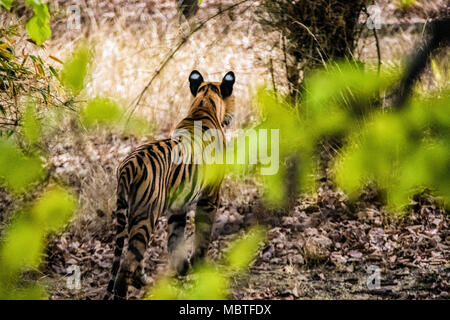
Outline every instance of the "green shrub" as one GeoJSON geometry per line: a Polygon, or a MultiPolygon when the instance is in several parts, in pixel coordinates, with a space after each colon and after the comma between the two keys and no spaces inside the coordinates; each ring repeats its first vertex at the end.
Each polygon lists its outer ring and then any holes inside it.
{"type": "MultiPolygon", "coordinates": [[[[387,193],[388,206],[398,209],[407,204],[410,197],[419,190],[426,188],[433,190],[449,205],[450,195],[450,115],[447,110],[450,103],[450,91],[444,89],[436,97],[414,95],[406,107],[399,110],[381,106],[376,100],[377,94],[388,95],[398,77],[394,73],[377,75],[376,71],[346,63],[331,66],[306,80],[306,100],[299,105],[291,106],[278,98],[268,90],[260,90],[258,96],[259,106],[264,116],[261,128],[280,128],[280,154],[282,163],[292,152],[300,158],[300,178],[298,182],[303,191],[310,191],[318,168],[318,145],[327,139],[337,138],[343,145],[333,165],[334,178],[338,185],[351,196],[357,196],[365,184],[374,182],[387,193]]],[[[286,197],[285,184],[285,170],[280,170],[279,174],[265,178],[270,199],[280,201],[286,197]]]]}

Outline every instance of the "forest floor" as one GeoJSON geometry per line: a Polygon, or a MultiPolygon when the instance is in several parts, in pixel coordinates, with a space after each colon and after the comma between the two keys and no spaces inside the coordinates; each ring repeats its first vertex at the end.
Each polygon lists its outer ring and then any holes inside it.
{"type": "MultiPolygon", "coordinates": [[[[438,227],[427,227],[422,224],[407,225],[395,227],[371,227],[360,219],[348,220],[321,218],[312,223],[304,212],[285,217],[283,222],[276,226],[271,226],[269,239],[248,272],[234,279],[230,298],[238,299],[449,299],[450,267],[448,260],[448,249],[449,241],[448,222],[443,222],[442,216],[437,216],[424,204],[425,219],[438,220],[438,227]],[[368,285],[371,276],[378,267],[380,271],[380,286],[368,285]],[[341,238],[342,243],[332,238],[341,238]]],[[[109,279],[113,254],[112,232],[104,234],[89,234],[90,241],[79,239],[69,231],[51,242],[45,275],[53,279],[49,281],[51,299],[101,299],[109,279]],[[81,290],[68,289],[65,285],[66,270],[71,264],[81,267],[81,290]]],[[[167,268],[165,218],[161,218],[157,232],[153,235],[146,259],[146,272],[150,287],[158,273],[167,268]]],[[[226,206],[221,208],[217,220],[220,224],[225,222],[225,228],[219,228],[215,240],[210,244],[209,255],[214,259],[236,234],[232,233],[243,229],[243,216],[237,213],[233,215],[227,213],[226,206]]]]}
{"type": "MultiPolygon", "coordinates": [[[[212,242],[208,251],[208,258],[219,261],[225,247],[251,225],[260,224],[268,227],[268,237],[247,273],[233,277],[230,299],[450,299],[450,216],[433,197],[425,193],[410,203],[405,215],[388,213],[375,195],[368,191],[359,199],[350,201],[345,195],[326,184],[322,184],[316,194],[300,196],[295,206],[285,216],[261,214],[259,188],[255,181],[238,181],[233,177],[227,177],[223,186],[222,205],[217,213],[212,242]],[[379,287],[375,277],[378,271],[380,276],[379,287]]],[[[211,23],[191,38],[160,74],[145,96],[137,112],[152,118],[158,126],[149,137],[139,138],[102,129],[89,133],[80,130],[69,121],[61,123],[47,143],[50,159],[49,167],[52,178],[72,188],[79,198],[79,210],[64,232],[50,237],[44,266],[41,271],[26,275],[31,279],[40,279],[48,286],[50,299],[100,299],[104,295],[110,275],[113,257],[114,229],[111,213],[114,208],[117,164],[134,148],[155,138],[168,137],[170,130],[187,108],[187,75],[197,65],[211,77],[233,69],[239,78],[236,85],[237,126],[250,123],[255,119],[251,101],[252,86],[262,79],[269,83],[268,61],[280,53],[275,45],[280,38],[265,34],[248,34],[252,14],[250,6],[211,23]],[[81,288],[72,290],[67,284],[71,266],[79,266],[81,273],[81,288]]],[[[160,13],[175,21],[174,1],[121,1],[91,1],[94,5],[82,0],[69,2],[81,4],[83,29],[78,33],[68,30],[64,11],[52,21],[54,36],[48,44],[45,54],[63,58],[83,36],[88,36],[95,48],[96,54],[87,95],[107,94],[129,104],[141,92],[169,50],[178,43],[169,37],[162,40],[153,34],[146,21],[129,14],[122,19],[124,12],[140,11],[148,18],[160,13]]],[[[168,269],[166,242],[166,218],[161,216],[146,254],[145,272],[150,287],[168,269]]],[[[386,34],[380,37],[383,66],[389,67],[411,50],[419,35],[402,32],[395,35],[386,34]]],[[[361,39],[356,53],[361,60],[374,62],[377,58],[374,39],[361,39]]],[[[0,192],[0,225],[5,224],[7,213],[14,211],[16,205],[11,197],[0,192]]],[[[198,15],[202,19],[233,1],[204,1],[198,15]]],[[[384,10],[383,17],[391,22],[396,20],[389,1],[379,1],[384,10]]],[[[275,76],[281,78],[284,70],[274,58],[275,76]]],[[[420,9],[416,20],[424,21],[425,15],[420,9]]],[[[443,1],[423,1],[438,7],[443,1]]],[[[54,1],[63,8],[69,1],[54,1]]],[[[139,298],[142,292],[133,292],[132,297],[139,298]]]]}
{"type": "MultiPolygon", "coordinates": [[[[316,196],[301,197],[289,213],[283,216],[267,214],[261,215],[257,188],[252,181],[241,181],[238,190],[234,178],[227,178],[224,184],[223,203],[217,214],[213,234],[213,240],[208,251],[209,258],[217,261],[229,243],[250,226],[260,224],[268,227],[268,238],[248,272],[233,278],[233,287],[229,297],[236,299],[449,299],[450,290],[450,233],[448,213],[439,207],[431,196],[424,194],[411,203],[406,218],[394,218],[387,214],[375,195],[368,191],[357,201],[349,201],[342,193],[334,191],[326,184],[321,185],[316,196]],[[379,287],[373,277],[377,271],[380,276],[379,287]]],[[[110,213],[97,210],[93,215],[79,214],[64,233],[52,239],[48,248],[47,264],[42,275],[49,285],[52,299],[99,299],[104,294],[112,266],[114,230],[110,213]],[[80,290],[70,289],[66,286],[67,270],[72,265],[79,266],[81,273],[81,286],[80,290]]],[[[145,270],[150,287],[158,277],[167,272],[166,217],[161,217],[146,254],[145,270]]],[[[140,143],[135,139],[122,140],[114,139],[89,151],[92,156],[105,152],[104,148],[116,154],[123,154],[140,143]]],[[[107,170],[106,175],[114,173],[113,161],[102,159],[99,165],[107,170]]],[[[91,163],[87,160],[76,171],[90,170],[91,163]]],[[[62,154],[72,154],[71,147],[59,149],[62,154]]],[[[188,231],[193,219],[192,210],[189,214],[188,231]]],[[[134,298],[139,297],[143,292],[134,292],[134,298]]],[[[67,175],[75,178],[75,174],[65,171],[67,175]]],[[[68,168],[78,167],[72,163],[68,168]]]]}
{"type": "MultiPolygon", "coordinates": [[[[269,224],[269,238],[255,260],[248,273],[234,278],[231,298],[236,299],[429,299],[449,299],[450,282],[449,245],[450,237],[447,217],[432,204],[426,202],[417,204],[418,213],[415,222],[395,224],[383,224],[380,210],[369,207],[359,212],[352,218],[348,217],[349,211],[336,193],[327,190],[327,204],[312,201],[306,206],[301,204],[290,214],[269,224]],[[378,269],[380,273],[379,287],[370,277],[378,269]]],[[[51,278],[51,299],[98,299],[102,297],[109,278],[113,253],[113,225],[105,224],[105,232],[88,232],[81,236],[70,230],[53,240],[48,250],[47,268],[44,273],[51,278]],[[71,290],[65,286],[66,269],[73,264],[81,268],[81,290],[71,290]]],[[[251,206],[237,207],[229,203],[221,207],[216,222],[214,239],[209,248],[210,259],[217,259],[222,251],[239,232],[256,221],[250,221],[253,214],[251,206]]],[[[146,256],[146,274],[150,286],[158,276],[167,269],[165,217],[162,217],[152,240],[146,256]]]]}

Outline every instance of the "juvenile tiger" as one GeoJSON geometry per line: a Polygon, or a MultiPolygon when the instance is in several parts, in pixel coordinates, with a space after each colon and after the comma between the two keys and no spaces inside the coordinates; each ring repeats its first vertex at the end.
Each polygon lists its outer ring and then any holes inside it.
{"type": "Polygon", "coordinates": [[[234,100],[232,95],[235,76],[233,72],[228,72],[221,82],[205,82],[201,74],[194,69],[189,76],[190,90],[193,96],[188,114],[176,127],[175,134],[171,139],[161,140],[140,146],[125,158],[118,168],[117,175],[118,179],[116,217],[116,242],[111,277],[105,298],[126,299],[129,286],[140,288],[144,283],[142,279],[143,268],[142,263],[145,252],[159,216],[167,211],[168,223],[168,248],[170,266],[180,274],[185,274],[189,267],[204,256],[209,244],[213,221],[220,202],[220,189],[223,178],[223,170],[214,171],[213,179],[205,174],[206,165],[204,160],[199,161],[195,150],[204,150],[206,139],[194,136],[214,132],[214,139],[210,139],[217,150],[223,150],[225,146],[224,128],[232,120],[234,108],[234,100]],[[187,208],[196,203],[194,247],[192,255],[188,258],[183,247],[187,208]],[[126,252],[122,254],[126,237],[129,240],[126,252]]]}

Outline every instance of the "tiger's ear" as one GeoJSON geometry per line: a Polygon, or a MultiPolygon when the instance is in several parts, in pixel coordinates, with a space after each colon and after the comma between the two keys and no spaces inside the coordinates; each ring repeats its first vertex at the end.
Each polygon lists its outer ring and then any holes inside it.
{"type": "Polygon", "coordinates": [[[233,90],[233,86],[235,82],[235,74],[231,71],[225,75],[223,79],[220,87],[222,96],[223,100],[224,99],[230,96],[231,96],[233,90]]]}
{"type": "Polygon", "coordinates": [[[200,86],[203,82],[204,81],[202,76],[199,71],[195,70],[193,71],[192,71],[189,77],[190,87],[191,92],[193,96],[196,96],[199,88],[200,86]]]}

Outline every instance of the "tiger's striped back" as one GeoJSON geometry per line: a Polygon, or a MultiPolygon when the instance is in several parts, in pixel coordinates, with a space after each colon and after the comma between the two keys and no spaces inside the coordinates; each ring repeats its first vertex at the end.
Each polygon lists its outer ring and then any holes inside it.
{"type": "Polygon", "coordinates": [[[205,172],[207,165],[202,161],[197,161],[196,149],[202,152],[205,147],[204,133],[214,132],[216,138],[213,142],[218,149],[223,148],[225,141],[223,127],[231,121],[234,108],[232,93],[235,78],[232,72],[227,73],[221,83],[205,82],[199,71],[193,71],[189,78],[191,92],[194,97],[187,116],[178,124],[172,139],[161,140],[140,146],[125,158],[118,168],[117,206],[115,211],[116,219],[116,243],[111,280],[108,285],[106,298],[126,298],[129,285],[139,288],[144,285],[142,261],[153,230],[160,215],[167,211],[168,217],[168,248],[171,266],[180,274],[184,274],[189,266],[205,255],[209,243],[212,223],[220,201],[220,188],[224,172],[217,172],[213,180],[207,179],[205,172]],[[194,252],[189,260],[183,247],[187,208],[196,203],[194,252]],[[128,237],[127,252],[122,256],[124,245],[128,237]]]}

